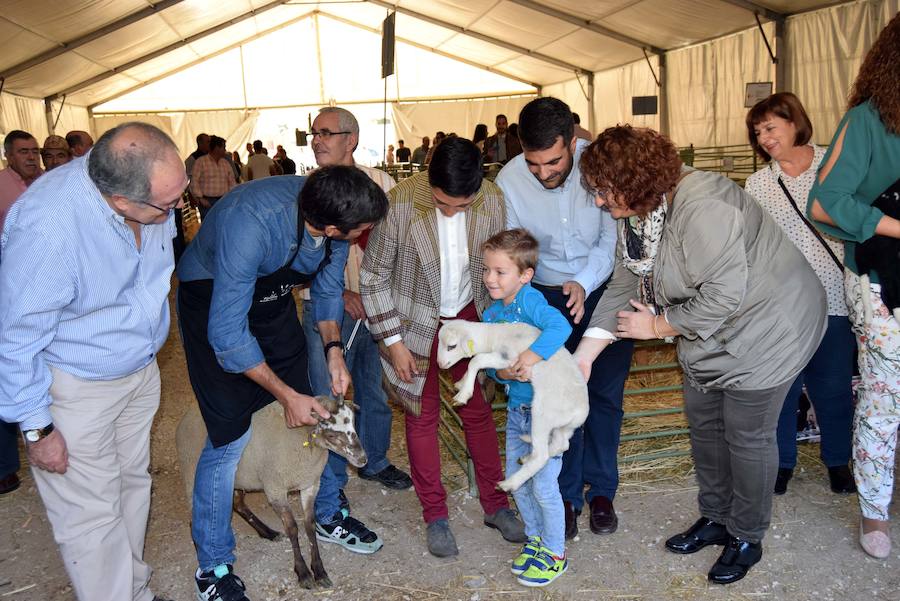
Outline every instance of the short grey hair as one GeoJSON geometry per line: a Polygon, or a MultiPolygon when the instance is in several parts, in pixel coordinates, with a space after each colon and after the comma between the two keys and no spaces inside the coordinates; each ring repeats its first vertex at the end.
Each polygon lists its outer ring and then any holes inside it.
{"type": "Polygon", "coordinates": [[[162,161],[169,151],[178,154],[177,146],[166,133],[152,125],[140,122],[126,122],[104,133],[93,147],[89,156],[88,167],[89,176],[100,192],[105,196],[117,195],[122,196],[134,202],[145,203],[151,201],[151,176],[155,163],[162,161]],[[115,141],[120,134],[129,129],[138,129],[145,138],[142,144],[128,147],[116,147],[115,141]]]}
{"type": "Polygon", "coordinates": [[[319,114],[336,114],[338,117],[338,124],[341,131],[348,131],[358,136],[359,134],[359,125],[357,120],[353,114],[346,109],[339,107],[332,107],[324,107],[319,110],[319,114]]]}

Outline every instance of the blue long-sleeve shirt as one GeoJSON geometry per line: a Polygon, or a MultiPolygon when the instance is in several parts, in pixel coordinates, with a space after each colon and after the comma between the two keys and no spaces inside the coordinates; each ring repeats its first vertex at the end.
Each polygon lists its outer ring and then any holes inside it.
{"type": "Polygon", "coordinates": [[[17,200],[6,219],[0,252],[0,420],[19,423],[22,430],[42,428],[51,422],[49,389],[52,381],[49,365],[86,380],[114,380],[129,375],[149,365],[167,338],[170,319],[167,299],[173,267],[172,239],[175,233],[173,216],[166,223],[140,226],[141,245],[138,249],[132,230],[103,198],[87,174],[87,157],[75,160],[42,176],[17,200]]]}
{"type": "Polygon", "coordinates": [[[579,161],[588,143],[578,139],[573,157],[573,166],[565,182],[557,188],[547,190],[529,170],[523,154],[516,156],[500,172],[495,181],[503,192],[506,208],[506,228],[511,229],[521,227],[526,229],[538,240],[540,247],[539,258],[534,277],[534,283],[557,286],[571,280],[580,283],[588,296],[606,281],[613,271],[617,235],[615,221],[608,212],[595,207],[593,195],[582,186],[579,161]]]}
{"type": "MultiPolygon", "coordinates": [[[[539,328],[542,332],[529,348],[546,361],[563,346],[571,334],[572,328],[564,316],[555,308],[549,305],[544,296],[529,284],[525,284],[520,290],[513,301],[508,305],[504,305],[502,300],[497,300],[485,310],[482,316],[484,322],[493,323],[526,323],[539,328]]],[[[513,408],[524,405],[530,405],[533,397],[533,388],[530,383],[498,378],[495,370],[487,370],[487,374],[507,387],[508,407],[513,408]]]]}
{"type": "MultiPolygon", "coordinates": [[[[241,373],[262,363],[265,357],[250,330],[248,316],[257,279],[275,272],[285,265],[296,251],[291,268],[300,273],[314,273],[325,255],[325,244],[317,244],[304,226],[303,237],[298,252],[298,195],[307,178],[296,176],[280,176],[261,179],[236,187],[216,203],[179,262],[177,273],[181,281],[212,279],[214,283],[208,327],[208,339],[222,368],[230,373],[241,373]]],[[[317,321],[341,321],[343,314],[344,269],[349,251],[347,241],[331,239],[331,259],[311,283],[311,294],[314,299],[313,318],[317,321]]]]}

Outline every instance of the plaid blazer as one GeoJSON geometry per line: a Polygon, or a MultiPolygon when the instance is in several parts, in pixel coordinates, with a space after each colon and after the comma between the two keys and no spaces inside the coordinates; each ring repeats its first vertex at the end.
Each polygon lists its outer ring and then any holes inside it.
{"type": "MultiPolygon", "coordinates": [[[[372,230],[365,253],[360,275],[360,290],[373,337],[379,344],[387,392],[416,416],[420,413],[422,392],[428,370],[438,367],[429,365],[430,352],[439,324],[441,285],[439,245],[436,211],[427,172],[423,172],[403,181],[389,192],[390,206],[386,218],[372,230]],[[410,384],[402,382],[394,370],[382,340],[399,333],[415,359],[419,373],[410,384]]],[[[482,282],[483,258],[480,249],[482,242],[505,228],[505,209],[501,190],[494,184],[484,179],[474,201],[466,213],[466,223],[470,273],[475,304],[479,315],[491,300],[482,282]]]]}

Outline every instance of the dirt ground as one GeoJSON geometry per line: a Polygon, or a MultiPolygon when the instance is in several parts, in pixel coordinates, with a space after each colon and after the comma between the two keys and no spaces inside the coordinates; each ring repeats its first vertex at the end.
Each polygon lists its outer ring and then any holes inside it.
{"type": "MultiPolygon", "coordinates": [[[[866,556],[857,545],[857,504],[855,496],[836,496],[828,490],[826,472],[815,458],[816,444],[801,448],[801,464],[786,495],[775,499],[771,529],[764,542],[764,557],[743,581],[727,587],[708,585],[705,574],[720,552],[712,548],[685,557],[665,552],[663,540],[696,520],[696,486],[691,476],[669,476],[648,479],[626,476],[615,502],[620,521],[618,533],[599,537],[590,533],[585,515],[579,522],[580,534],[569,546],[570,567],[568,573],[546,589],[530,590],[519,587],[508,568],[518,549],[482,524],[479,502],[470,496],[460,469],[447,465],[445,482],[449,495],[450,521],[461,551],[457,558],[441,560],[427,554],[419,504],[412,490],[394,492],[352,475],[347,490],[354,513],[382,536],[386,546],[373,556],[355,555],[333,545],[321,544],[324,563],[335,587],[308,592],[296,586],[288,540],[263,541],[239,518],[234,518],[238,559],[236,569],[247,584],[249,597],[255,601],[314,599],[325,601],[400,600],[674,600],[900,600],[900,551],[882,562],[866,556]]],[[[188,382],[181,346],[175,328],[159,358],[163,381],[162,403],[152,431],[153,501],[144,557],[155,570],[152,582],[153,592],[180,601],[194,600],[192,578],[196,560],[189,532],[189,517],[174,448],[174,428],[188,404],[195,402],[188,382]]],[[[75,598],[64,570],[41,502],[28,469],[21,470],[24,485],[16,492],[0,497],[0,601],[71,601],[75,598]]],[[[400,467],[407,467],[401,417],[395,414],[393,461],[400,467]]],[[[261,493],[248,495],[249,506],[273,527],[281,527],[261,493]]]]}

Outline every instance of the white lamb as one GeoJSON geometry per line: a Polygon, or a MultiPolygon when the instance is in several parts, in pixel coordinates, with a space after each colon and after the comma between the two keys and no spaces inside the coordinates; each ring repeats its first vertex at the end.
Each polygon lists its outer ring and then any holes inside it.
{"type": "MultiPolygon", "coordinates": [[[[532,445],[532,452],[521,459],[522,469],[498,484],[498,488],[508,492],[516,490],[542,468],[550,458],[567,450],[572,433],[585,422],[589,409],[588,393],[585,381],[572,355],[563,347],[547,360],[539,362],[532,367],[531,382],[534,393],[531,407],[532,425],[531,437],[521,437],[532,445]]],[[[453,399],[454,404],[463,406],[473,395],[478,370],[487,368],[504,369],[514,364],[520,353],[527,349],[540,335],[540,329],[524,323],[483,323],[460,320],[445,321],[439,335],[438,363],[441,368],[448,368],[463,358],[471,358],[466,374],[456,385],[458,392],[453,399]]]]}

